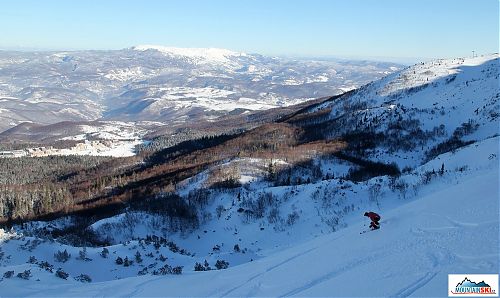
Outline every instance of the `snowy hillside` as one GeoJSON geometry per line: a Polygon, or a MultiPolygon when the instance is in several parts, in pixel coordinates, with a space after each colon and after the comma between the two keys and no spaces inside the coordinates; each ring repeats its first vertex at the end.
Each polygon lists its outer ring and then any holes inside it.
{"type": "Polygon", "coordinates": [[[499,77],[499,59],[497,54],[475,58],[440,60],[419,64],[364,86],[348,96],[342,97],[338,100],[315,107],[312,111],[331,111],[329,117],[331,121],[324,130],[331,130],[329,137],[334,138],[346,132],[358,131],[369,132],[372,136],[380,139],[373,141],[383,146],[384,150],[376,148],[366,150],[367,157],[396,162],[401,168],[407,165],[411,167],[432,157],[449,147],[448,149],[473,140],[481,140],[498,134],[498,123],[500,106],[499,77]]]}
{"type": "MultiPolygon", "coordinates": [[[[103,296],[325,296],[447,296],[447,274],[460,272],[477,273],[498,273],[499,244],[498,197],[498,137],[478,146],[472,146],[440,158],[448,164],[464,165],[470,168],[478,167],[468,173],[449,172],[409,201],[403,202],[395,198],[385,197],[381,212],[383,216],[381,230],[362,234],[358,233],[366,229],[366,221],[361,221],[362,210],[377,208],[367,202],[361,205],[362,209],[351,217],[352,225],[335,233],[319,235],[308,241],[296,240],[305,237],[297,230],[291,231],[281,240],[276,240],[272,230],[263,237],[254,235],[262,232],[242,231],[238,237],[258,242],[269,249],[250,254],[254,261],[235,266],[243,254],[234,252],[221,255],[230,262],[230,268],[221,271],[189,272],[195,260],[204,258],[179,255],[160,249],[161,253],[166,255],[168,264],[186,266],[182,276],[150,276],[119,278],[134,275],[158,258],[158,252],[149,245],[139,245],[134,241],[125,246],[119,245],[108,247],[111,257],[104,259],[99,254],[102,249],[87,249],[88,256],[92,261],[76,260],[79,249],[43,242],[37,246],[32,238],[13,237],[11,241],[5,242],[11,236],[3,235],[4,271],[13,270],[17,273],[30,269],[35,281],[27,281],[13,277],[2,281],[3,294],[10,296],[103,296]],[[55,263],[56,267],[61,267],[72,276],[66,282],[35,265],[24,263],[33,255],[38,260],[50,260],[57,249],[66,249],[75,257],[67,263],[55,263]],[[114,263],[115,256],[127,256],[133,260],[135,251],[140,251],[143,257],[143,264],[135,264],[123,269],[114,263]],[[71,279],[83,273],[91,276],[95,282],[85,285],[71,279]],[[291,241],[303,243],[286,248],[291,241]],[[153,258],[147,257],[148,252],[153,252],[153,258]],[[479,160],[473,156],[482,156],[479,160]]],[[[307,198],[294,200],[299,204],[307,204],[307,198]]],[[[308,207],[297,205],[301,210],[308,207]]]]}
{"type": "MultiPolygon", "coordinates": [[[[440,60],[413,66],[347,93],[310,106],[281,119],[219,142],[203,140],[213,147],[171,147],[161,152],[152,168],[144,170],[150,177],[133,167],[134,175],[143,177],[143,187],[159,189],[154,195],[129,204],[117,214],[90,218],[64,217],[48,222],[27,222],[2,235],[0,267],[6,274],[0,284],[6,296],[392,296],[446,296],[448,273],[499,273],[499,125],[499,57],[494,55],[469,59],[440,60]],[[160,178],[183,169],[178,163],[188,168],[186,178],[169,185],[159,185],[160,178]],[[368,231],[369,222],[362,214],[369,210],[382,214],[381,230],[368,231]],[[194,172],[188,162],[200,160],[207,164],[194,172]]],[[[147,194],[134,179],[130,186],[135,193],[147,194]]]]}

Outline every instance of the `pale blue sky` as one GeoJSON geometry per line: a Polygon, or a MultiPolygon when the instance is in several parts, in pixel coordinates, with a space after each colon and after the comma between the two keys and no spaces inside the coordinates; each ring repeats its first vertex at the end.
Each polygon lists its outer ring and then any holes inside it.
{"type": "Polygon", "coordinates": [[[287,0],[81,0],[1,0],[0,5],[0,26],[2,30],[0,41],[0,49],[118,49],[140,44],[153,44],[182,47],[217,47],[262,54],[304,56],[375,57],[450,57],[470,55],[472,50],[482,53],[498,52],[499,42],[499,0],[287,0]]]}

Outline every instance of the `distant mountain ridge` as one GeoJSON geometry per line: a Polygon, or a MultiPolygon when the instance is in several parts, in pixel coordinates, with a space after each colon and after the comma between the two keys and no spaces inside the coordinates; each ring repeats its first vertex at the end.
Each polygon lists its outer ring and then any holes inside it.
{"type": "Polygon", "coordinates": [[[151,50],[158,51],[165,55],[172,56],[181,56],[191,58],[196,61],[207,63],[216,62],[228,62],[231,57],[245,57],[249,56],[245,53],[232,51],[230,50],[218,48],[186,48],[170,47],[154,45],[139,45],[131,48],[132,50],[141,51],[146,51],[151,50]]]}

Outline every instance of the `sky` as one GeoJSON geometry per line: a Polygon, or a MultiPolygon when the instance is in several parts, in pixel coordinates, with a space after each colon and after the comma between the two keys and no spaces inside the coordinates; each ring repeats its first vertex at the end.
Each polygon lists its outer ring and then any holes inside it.
{"type": "Polygon", "coordinates": [[[304,57],[352,57],[363,58],[380,57],[403,58],[409,57],[440,58],[470,56],[473,50],[478,54],[498,52],[499,44],[499,0],[49,0],[48,0],[2,0],[0,4],[0,26],[1,30],[0,49],[33,50],[119,49],[141,44],[149,44],[180,47],[214,47],[259,54],[304,57]]]}

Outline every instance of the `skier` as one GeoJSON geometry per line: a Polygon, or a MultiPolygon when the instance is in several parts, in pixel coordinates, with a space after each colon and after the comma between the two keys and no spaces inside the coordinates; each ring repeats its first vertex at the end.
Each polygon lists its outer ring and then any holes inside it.
{"type": "Polygon", "coordinates": [[[380,224],[379,222],[381,218],[379,214],[369,211],[371,212],[365,212],[364,215],[370,218],[371,222],[369,227],[373,230],[379,229],[380,228],[380,224]]]}

